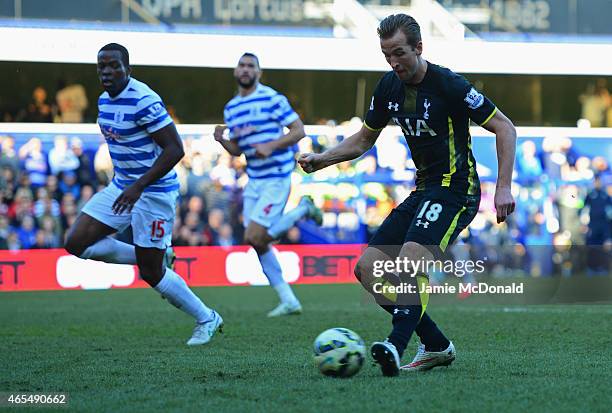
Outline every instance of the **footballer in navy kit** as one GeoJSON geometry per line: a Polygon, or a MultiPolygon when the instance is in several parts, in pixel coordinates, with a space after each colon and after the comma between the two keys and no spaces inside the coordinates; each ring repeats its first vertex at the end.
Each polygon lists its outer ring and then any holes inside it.
{"type": "Polygon", "coordinates": [[[367,291],[373,294],[381,306],[392,315],[393,328],[386,340],[372,344],[371,353],[385,376],[396,376],[401,370],[416,371],[451,365],[456,355],[454,344],[439,330],[426,311],[428,278],[425,271],[414,271],[410,275],[403,270],[395,270],[380,278],[373,276],[376,263],[397,259],[428,262],[440,256],[477,214],[480,198],[480,186],[469,131],[470,120],[495,133],[498,159],[498,173],[495,202],[498,223],[503,222],[516,206],[510,189],[515,154],[516,132],[512,123],[495,105],[464,78],[448,69],[429,62],[422,57],[423,45],[418,23],[407,14],[390,15],[380,22],[378,32],[382,52],[393,70],[385,74],[376,86],[362,129],[336,146],[320,154],[301,154],[299,164],[309,173],[334,164],[359,157],[373,146],[381,131],[391,121],[400,127],[406,139],[417,169],[416,188],[407,199],[392,211],[372,238],[356,266],[355,274],[367,291]],[[419,336],[421,343],[412,362],[400,368],[400,360],[414,331],[419,336]],[[408,278],[415,292],[398,294],[380,287],[396,286],[408,278]]]}

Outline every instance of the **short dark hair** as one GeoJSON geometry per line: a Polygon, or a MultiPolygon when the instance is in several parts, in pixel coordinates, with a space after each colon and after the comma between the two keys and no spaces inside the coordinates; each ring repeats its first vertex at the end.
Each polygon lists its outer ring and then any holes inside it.
{"type": "Polygon", "coordinates": [[[121,59],[124,65],[127,67],[129,66],[129,54],[127,49],[123,46],[117,43],[109,43],[102,47],[99,51],[99,52],[104,51],[119,51],[121,55],[121,59]]]}
{"type": "Polygon", "coordinates": [[[256,62],[259,69],[260,67],[259,60],[257,56],[254,54],[249,52],[246,52],[241,56],[241,60],[244,57],[250,57],[254,59],[256,62]]]}
{"type": "Polygon", "coordinates": [[[381,21],[377,30],[379,38],[383,39],[387,39],[395,35],[395,34],[399,29],[405,34],[408,44],[414,48],[417,46],[418,42],[422,40],[421,37],[420,26],[414,18],[405,14],[395,14],[387,17],[381,21]]]}

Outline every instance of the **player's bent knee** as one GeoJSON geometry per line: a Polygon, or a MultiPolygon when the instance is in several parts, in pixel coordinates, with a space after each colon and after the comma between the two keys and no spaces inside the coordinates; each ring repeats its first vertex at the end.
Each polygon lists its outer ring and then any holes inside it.
{"type": "Polygon", "coordinates": [[[244,239],[245,243],[252,246],[255,242],[256,237],[252,234],[249,232],[248,232],[244,235],[244,239]]]}
{"type": "Polygon", "coordinates": [[[64,245],[64,249],[69,253],[75,256],[79,257],[83,254],[87,247],[81,242],[80,242],[74,237],[69,236],[66,240],[64,245]]]}
{"type": "Polygon", "coordinates": [[[261,244],[256,244],[251,246],[254,248],[258,255],[262,255],[268,252],[270,249],[268,244],[263,243],[261,244]]]}
{"type": "Polygon", "coordinates": [[[156,269],[152,267],[147,267],[143,268],[139,267],[140,277],[152,287],[154,287],[160,282],[163,277],[165,269],[156,269]]]}
{"type": "Polygon", "coordinates": [[[412,241],[407,241],[403,246],[401,250],[401,256],[413,260],[418,260],[427,259],[432,256],[431,252],[424,246],[416,242],[412,241]]]}
{"type": "Polygon", "coordinates": [[[354,273],[356,277],[361,283],[365,285],[364,283],[369,283],[373,277],[373,261],[371,257],[362,256],[357,263],[354,270],[354,273]]]}
{"type": "Polygon", "coordinates": [[[354,272],[356,278],[361,282],[366,278],[368,273],[371,273],[371,270],[372,266],[369,260],[362,257],[363,258],[360,258],[355,267],[354,272]]]}
{"type": "Polygon", "coordinates": [[[268,241],[263,237],[262,237],[255,235],[257,236],[251,236],[247,238],[246,239],[247,244],[251,245],[258,253],[267,251],[268,247],[268,241]]]}
{"type": "Polygon", "coordinates": [[[359,266],[359,263],[355,266],[354,271],[354,275],[357,279],[357,280],[361,282],[363,268],[359,266]]]}

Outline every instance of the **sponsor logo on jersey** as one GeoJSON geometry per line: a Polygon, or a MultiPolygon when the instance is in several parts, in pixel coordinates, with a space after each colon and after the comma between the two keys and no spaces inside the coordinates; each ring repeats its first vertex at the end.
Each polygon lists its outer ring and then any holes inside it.
{"type": "Polygon", "coordinates": [[[105,138],[111,140],[116,140],[120,138],[120,135],[114,131],[112,127],[104,125],[100,125],[100,129],[105,138]]]}
{"type": "Polygon", "coordinates": [[[235,138],[248,135],[253,133],[257,131],[257,128],[252,125],[248,124],[241,127],[235,127],[232,132],[235,138]]]}
{"type": "Polygon", "coordinates": [[[427,124],[424,119],[413,119],[405,118],[401,119],[393,116],[393,122],[400,126],[405,135],[410,136],[414,136],[419,137],[423,134],[427,133],[431,136],[437,136],[437,133],[431,128],[427,124]]]}

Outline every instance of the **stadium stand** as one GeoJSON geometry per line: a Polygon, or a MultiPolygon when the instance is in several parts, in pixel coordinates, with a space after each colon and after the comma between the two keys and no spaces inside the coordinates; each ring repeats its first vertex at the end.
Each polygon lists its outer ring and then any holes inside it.
{"type": "MultiPolygon", "coordinates": [[[[553,9],[549,1],[523,1],[533,17],[512,8],[511,2],[458,0],[276,2],[272,13],[204,2],[201,10],[194,2],[121,2],[121,7],[108,7],[107,2],[98,2],[92,10],[76,0],[71,3],[69,19],[61,9],[37,8],[32,1],[24,0],[0,7],[0,30],[14,30],[33,47],[0,46],[5,60],[71,63],[91,63],[91,46],[110,33],[120,34],[142,52],[134,55],[138,64],[213,67],[232,67],[247,38],[254,44],[265,43],[270,54],[262,56],[267,67],[279,69],[380,71],[386,68],[376,43],[370,42],[379,18],[395,11],[408,11],[420,19],[433,61],[450,62],[455,70],[474,73],[555,74],[580,74],[609,75],[609,67],[598,63],[610,28],[585,18],[591,8],[571,15],[576,21],[562,20],[571,2],[564,1],[553,9]],[[184,48],[223,41],[227,53],[197,53],[163,56],[145,44],[155,44],[164,49],[179,38],[184,48]],[[592,69],[557,64],[552,59],[585,42],[594,43],[583,54],[592,69]],[[304,58],[298,55],[289,63],[278,55],[288,42],[327,51],[304,58]],[[543,53],[535,43],[565,43],[559,53],[543,53]],[[60,53],[48,44],[70,40],[70,53],[60,53]],[[510,58],[515,46],[525,53],[523,60],[510,58]]],[[[612,131],[604,129],[520,128],[516,167],[515,191],[518,212],[500,229],[493,225],[492,198],[496,170],[494,141],[478,129],[473,133],[475,154],[482,183],[483,202],[469,234],[473,244],[498,245],[512,243],[527,245],[584,244],[593,225],[610,228],[610,215],[597,218],[604,221],[590,224],[587,209],[582,208],[596,177],[600,177],[604,189],[611,193],[612,131]]],[[[1,197],[0,246],[11,249],[60,247],[66,230],[82,205],[112,177],[112,167],[103,140],[93,125],[42,124],[35,129],[6,123],[1,128],[1,197]]],[[[359,160],[338,165],[307,177],[296,169],[290,208],[302,194],[311,194],[326,213],[322,230],[305,222],[290,231],[283,243],[365,243],[384,216],[410,192],[415,170],[405,143],[391,128],[374,150],[359,160]]],[[[210,126],[184,126],[181,130],[187,153],[178,170],[182,181],[181,207],[175,230],[174,245],[234,245],[242,242],[241,192],[246,180],[243,160],[223,154],[210,137],[210,126]]],[[[30,79],[31,102],[24,107],[3,113],[4,119],[28,122],[78,122],[88,104],[78,78],[48,91],[30,79]],[[66,120],[58,92],[69,89],[81,106],[66,120]]],[[[573,103],[583,111],[568,121],[573,124],[579,116],[581,126],[612,126],[612,107],[605,77],[591,78],[582,94],[573,103]]],[[[347,128],[334,128],[335,121],[320,120],[333,126],[310,126],[308,138],[301,141],[301,151],[321,151],[347,137],[347,128]]],[[[367,95],[364,82],[358,82],[355,107],[363,107],[367,95]]],[[[542,91],[529,103],[531,112],[542,112],[542,91]]],[[[540,80],[536,78],[532,91],[540,90],[540,80]]],[[[532,119],[543,119],[536,113],[532,119]]]]}
{"type": "MultiPolygon", "coordinates": [[[[496,227],[493,200],[496,171],[494,140],[481,129],[473,129],[473,144],[483,195],[479,213],[470,228],[470,244],[489,248],[488,255],[493,256],[495,247],[513,244],[529,246],[585,245],[590,227],[610,226],[610,217],[597,218],[599,222],[590,222],[584,202],[593,186],[594,177],[598,176],[608,194],[612,195],[612,174],[609,163],[612,158],[612,145],[609,130],[582,130],[574,128],[519,128],[515,183],[517,210],[505,226],[496,227]]],[[[107,148],[94,125],[25,125],[5,124],[0,128],[1,140],[0,166],[2,173],[0,184],[1,195],[0,247],[9,249],[61,247],[65,232],[86,200],[110,181],[112,171],[107,148]]],[[[390,210],[405,198],[411,189],[415,170],[405,143],[396,129],[390,128],[370,152],[358,160],[331,167],[309,176],[296,169],[293,176],[294,186],[288,208],[292,207],[302,195],[313,195],[316,204],[325,211],[323,229],[303,221],[283,239],[283,243],[365,243],[390,210]]],[[[246,181],[243,158],[229,157],[211,138],[212,126],[179,125],[187,153],[177,170],[181,180],[181,201],[174,233],[174,244],[178,246],[237,245],[242,241],[241,191],[246,181]]],[[[320,151],[341,141],[358,122],[355,118],[353,124],[341,127],[313,126],[307,128],[308,136],[300,144],[301,151],[320,151]]],[[[130,233],[119,235],[129,240],[130,233]]]]}

